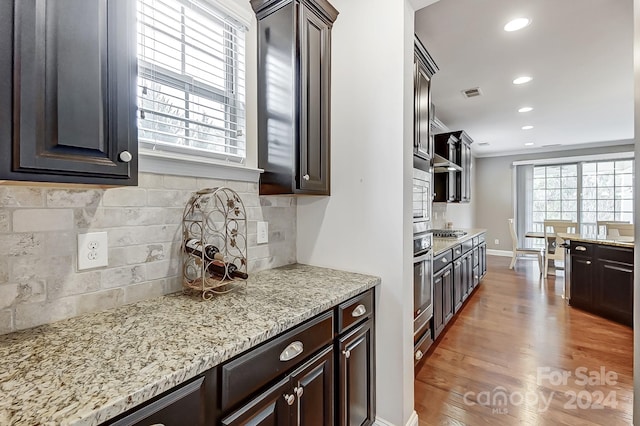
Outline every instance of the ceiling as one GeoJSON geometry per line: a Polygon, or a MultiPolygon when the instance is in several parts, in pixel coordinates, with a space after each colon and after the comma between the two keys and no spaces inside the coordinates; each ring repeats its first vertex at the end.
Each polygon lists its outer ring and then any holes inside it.
{"type": "Polygon", "coordinates": [[[633,0],[441,0],[415,12],[415,31],[440,68],[432,80],[432,100],[437,118],[452,130],[465,130],[474,141],[473,152],[478,157],[630,143],[633,138],[633,0]],[[518,32],[503,31],[504,24],[517,17],[531,18],[531,24],[518,32]],[[477,87],[483,92],[480,97],[466,98],[460,91],[477,87]],[[512,83],[513,79],[523,75],[534,77],[531,82],[518,86],[512,83]],[[534,107],[531,112],[519,113],[518,109],[527,106],[534,107]],[[530,130],[521,130],[526,125],[535,126],[530,130]]]}

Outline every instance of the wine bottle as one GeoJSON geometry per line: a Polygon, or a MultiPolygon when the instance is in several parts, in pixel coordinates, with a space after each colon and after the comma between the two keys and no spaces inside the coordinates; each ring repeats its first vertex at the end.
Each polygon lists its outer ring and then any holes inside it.
{"type": "Polygon", "coordinates": [[[239,271],[237,266],[233,263],[225,263],[217,260],[212,262],[211,262],[208,268],[209,272],[218,276],[225,277],[247,279],[249,275],[244,272],[239,271]]]}
{"type": "MultiPolygon", "coordinates": [[[[209,261],[218,260],[224,261],[226,257],[222,255],[217,247],[211,244],[204,244],[204,259],[209,261]]],[[[195,257],[202,258],[203,244],[199,240],[195,239],[190,239],[185,242],[185,251],[195,256],[195,257]]]]}

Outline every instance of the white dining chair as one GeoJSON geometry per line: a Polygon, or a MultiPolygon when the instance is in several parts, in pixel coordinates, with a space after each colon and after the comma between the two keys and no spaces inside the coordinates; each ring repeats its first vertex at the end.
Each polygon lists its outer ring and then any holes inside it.
{"type": "Polygon", "coordinates": [[[620,224],[629,224],[629,221],[597,221],[597,235],[604,235],[604,236],[608,235],[608,231],[607,228],[611,226],[614,226],[620,224]]]}
{"type": "Polygon", "coordinates": [[[537,256],[540,269],[540,274],[542,275],[544,269],[543,264],[543,260],[542,249],[528,248],[524,248],[518,247],[518,240],[513,217],[508,219],[509,226],[512,242],[512,259],[510,264],[509,269],[513,269],[518,258],[518,256],[531,256],[535,255],[537,256]]]}
{"type": "Polygon", "coordinates": [[[577,233],[578,226],[577,222],[554,220],[545,220],[544,223],[545,242],[544,257],[544,276],[547,277],[548,271],[549,260],[556,261],[556,260],[564,262],[565,256],[564,257],[565,251],[562,245],[564,243],[564,239],[557,234],[573,234],[577,233]]]}
{"type": "Polygon", "coordinates": [[[607,238],[624,237],[633,237],[635,232],[634,225],[629,223],[615,223],[605,222],[605,226],[606,230],[605,234],[607,238]]]}

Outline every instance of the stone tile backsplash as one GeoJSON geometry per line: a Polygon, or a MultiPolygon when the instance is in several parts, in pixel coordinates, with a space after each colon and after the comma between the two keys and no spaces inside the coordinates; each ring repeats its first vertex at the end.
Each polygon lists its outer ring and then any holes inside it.
{"type": "Polygon", "coordinates": [[[0,335],[86,313],[114,307],[181,290],[180,263],[181,220],[184,206],[192,192],[203,188],[226,186],[238,192],[244,202],[248,218],[248,268],[250,273],[296,262],[296,198],[284,196],[259,196],[257,183],[217,180],[141,173],[138,187],[99,189],[62,188],[51,186],[0,186],[0,335]],[[109,263],[108,267],[77,271],[77,233],[107,231],[109,241],[109,263]],[[256,245],[256,222],[262,220],[269,221],[269,244],[256,245]]]}

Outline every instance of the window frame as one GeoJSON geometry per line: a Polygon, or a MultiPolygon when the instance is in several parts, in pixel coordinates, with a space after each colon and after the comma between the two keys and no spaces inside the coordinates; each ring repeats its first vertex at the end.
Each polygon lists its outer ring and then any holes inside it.
{"type": "MultiPolygon", "coordinates": [[[[247,164],[255,161],[247,136],[247,128],[250,121],[248,115],[253,103],[249,104],[250,96],[246,87],[248,69],[255,63],[249,59],[247,42],[253,30],[250,24],[252,15],[249,9],[229,2],[224,3],[213,0],[200,0],[200,2],[212,7],[236,21],[238,28],[224,21],[225,26],[234,27],[235,32],[243,32],[243,50],[240,54],[245,58],[244,67],[244,90],[238,90],[236,74],[232,79],[225,79],[225,90],[213,87],[206,87],[206,84],[198,80],[198,87],[209,89],[207,94],[219,100],[229,96],[232,91],[235,107],[239,102],[244,105],[243,118],[243,126],[240,130],[234,126],[226,129],[225,141],[230,130],[234,132],[241,130],[244,141],[243,156],[233,153],[208,151],[168,144],[162,144],[162,149],[154,149],[158,144],[141,140],[139,144],[140,171],[145,172],[222,179],[242,180],[257,183],[261,170],[247,164]]],[[[139,58],[138,75],[142,78],[148,78],[150,73],[161,71],[168,76],[167,82],[173,83],[168,87],[174,88],[179,84],[190,83],[179,75],[173,75],[170,70],[159,70],[157,64],[143,63],[143,59],[139,58]]],[[[235,68],[238,58],[235,52],[232,56],[226,55],[225,67],[235,68]]],[[[231,106],[225,104],[225,114],[234,113],[231,106]]],[[[230,41],[225,39],[225,46],[229,46],[230,41]]],[[[183,4],[181,0],[176,0],[177,3],[183,4]]],[[[225,31],[225,37],[229,36],[225,31]]],[[[233,120],[236,124],[239,120],[233,120]]]]}

